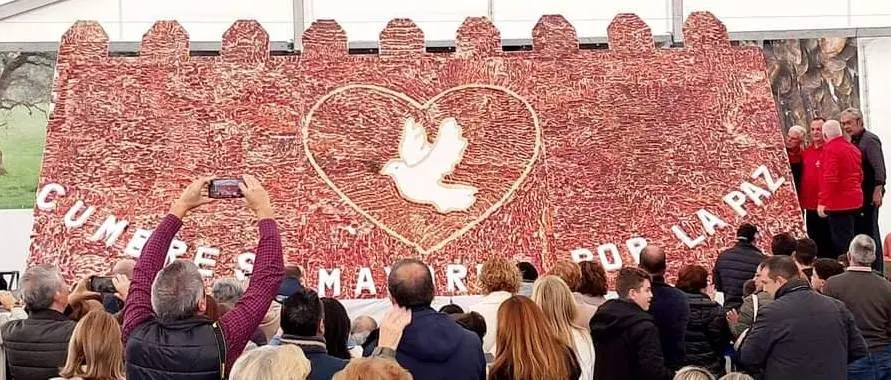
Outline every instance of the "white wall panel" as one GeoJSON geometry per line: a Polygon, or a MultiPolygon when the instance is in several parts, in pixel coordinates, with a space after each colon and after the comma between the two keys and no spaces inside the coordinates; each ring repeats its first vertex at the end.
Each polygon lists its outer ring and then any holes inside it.
{"type": "Polygon", "coordinates": [[[126,41],[139,41],[156,20],[174,19],[180,22],[187,31],[192,41],[218,41],[236,19],[254,19],[259,21],[270,36],[270,41],[286,41],[294,39],[292,22],[293,13],[291,0],[215,0],[211,1],[153,0],[151,1],[123,1],[121,14],[122,34],[119,39],[126,41]]]}
{"type": "Polygon", "coordinates": [[[684,0],[685,16],[694,11],[709,10],[724,22],[730,32],[747,31],[821,29],[836,28],[887,27],[891,26],[891,2],[875,0],[785,0],[779,1],[771,0],[722,1],[706,0],[684,0]]]}
{"type": "Polygon", "coordinates": [[[30,236],[32,231],[33,219],[33,210],[29,209],[23,210],[0,210],[0,271],[22,271],[24,270],[30,244],[30,236]]]}
{"type": "Polygon", "coordinates": [[[315,19],[335,19],[345,30],[350,41],[377,41],[381,31],[392,18],[411,18],[423,30],[426,40],[454,40],[457,29],[467,16],[487,16],[488,4],[486,0],[429,0],[425,1],[409,0],[378,0],[374,1],[362,0],[307,0],[306,27],[315,19]]]}
{"type": "MultiPolygon", "coordinates": [[[[237,19],[257,19],[268,30],[272,41],[285,41],[293,39],[293,0],[156,0],[150,1],[118,0],[68,0],[0,21],[0,42],[56,41],[75,20],[84,19],[100,21],[113,41],[138,41],[155,20],[176,19],[182,23],[195,41],[217,41],[225,30],[237,19]]],[[[756,0],[738,1],[684,0],[684,17],[696,10],[710,10],[723,20],[730,31],[792,30],[861,27],[891,27],[891,2],[874,0],[756,0]]],[[[398,17],[413,18],[425,33],[427,40],[452,40],[457,27],[467,16],[484,16],[489,14],[488,0],[305,0],[305,28],[315,19],[336,19],[343,25],[351,41],[375,41],[388,20],[398,17]]],[[[563,14],[576,28],[580,37],[606,37],[606,27],[618,12],[634,12],[643,18],[655,34],[665,34],[671,30],[671,0],[493,0],[494,20],[504,39],[530,38],[532,28],[542,14],[563,14]]]]}
{"type": "Polygon", "coordinates": [[[671,28],[670,1],[638,0],[602,0],[598,1],[582,0],[495,0],[494,7],[494,19],[496,24],[501,32],[502,38],[511,39],[526,39],[531,38],[532,29],[540,17],[545,14],[562,14],[575,28],[579,37],[606,37],[608,26],[617,13],[635,13],[649,25],[654,35],[667,34],[671,28]]]}
{"type": "Polygon", "coordinates": [[[100,22],[112,41],[139,41],[156,20],[175,19],[183,25],[193,41],[219,41],[224,31],[239,19],[257,19],[269,33],[271,41],[285,41],[294,39],[292,0],[193,0],[187,1],[165,0],[138,1],[100,0],[67,0],[0,21],[0,42],[59,41],[64,32],[77,20],[96,20],[100,22]]]}
{"type": "Polygon", "coordinates": [[[60,41],[61,37],[76,20],[95,20],[100,22],[108,35],[113,39],[120,34],[118,0],[69,0],[41,8],[0,21],[0,42],[60,41]]]}
{"type": "Polygon", "coordinates": [[[850,0],[851,5],[852,23],[859,27],[887,27],[891,26],[891,2],[876,0],[850,0]]]}

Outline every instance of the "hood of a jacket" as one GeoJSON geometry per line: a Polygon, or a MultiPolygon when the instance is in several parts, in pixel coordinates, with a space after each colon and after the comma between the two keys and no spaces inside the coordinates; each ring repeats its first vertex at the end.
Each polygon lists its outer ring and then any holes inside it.
{"type": "Polygon", "coordinates": [[[614,299],[606,302],[600,306],[591,321],[590,324],[592,336],[596,342],[599,338],[603,338],[622,333],[630,327],[639,323],[648,321],[652,323],[653,319],[651,315],[645,311],[633,302],[620,299],[614,299]]]}
{"type": "Polygon", "coordinates": [[[777,290],[775,295],[775,299],[778,299],[787,294],[799,291],[807,291],[811,290],[809,283],[807,281],[800,279],[792,279],[783,285],[777,290]]]}
{"type": "Polygon", "coordinates": [[[399,352],[414,359],[425,362],[446,362],[458,351],[465,339],[471,334],[474,339],[479,339],[476,335],[457,324],[449,315],[437,312],[429,307],[422,307],[412,309],[412,321],[405,329],[398,347],[399,352]]]}

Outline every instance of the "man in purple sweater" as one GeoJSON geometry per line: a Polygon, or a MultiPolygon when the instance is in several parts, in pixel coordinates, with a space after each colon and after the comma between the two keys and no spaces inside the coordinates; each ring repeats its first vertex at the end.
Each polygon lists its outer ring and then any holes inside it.
{"type": "Polygon", "coordinates": [[[178,199],[147,242],[136,265],[124,311],[123,338],[125,346],[127,378],[131,380],[148,379],[221,379],[240,355],[251,335],[257,328],[269,308],[284,275],[281,240],[267,193],[258,180],[246,174],[242,189],[247,207],[253,211],[259,220],[260,238],[250,285],[235,306],[216,323],[201,314],[205,309],[205,289],[197,266],[190,261],[178,260],[165,267],[164,262],[171,242],[182,225],[182,218],[192,209],[213,201],[202,194],[211,178],[203,178],[190,184],[178,199]]]}

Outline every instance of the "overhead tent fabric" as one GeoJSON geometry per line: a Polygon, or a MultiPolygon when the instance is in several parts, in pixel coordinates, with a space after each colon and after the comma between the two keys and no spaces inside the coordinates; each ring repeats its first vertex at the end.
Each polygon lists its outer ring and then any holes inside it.
{"type": "MultiPolygon", "coordinates": [[[[611,272],[624,265],[635,265],[641,248],[650,243],[667,248],[670,278],[684,264],[710,265],[719,250],[732,243],[735,227],[744,222],[759,224],[764,236],[803,228],[761,49],[731,46],[724,26],[710,13],[693,13],[685,23],[683,48],[656,48],[649,27],[635,15],[619,14],[609,26],[609,49],[580,51],[575,29],[561,16],[543,16],[533,30],[531,51],[503,52],[498,29],[485,18],[468,18],[457,31],[455,52],[427,53],[422,32],[410,19],[393,19],[381,33],[379,54],[349,55],[345,33],[335,21],[317,21],[304,33],[300,55],[271,56],[267,33],[254,21],[238,21],[224,34],[220,56],[189,56],[189,37],[177,22],[159,22],[145,35],[138,57],[109,56],[107,35],[97,23],[79,22],[66,33],[60,46],[53,115],[50,121],[38,196],[30,263],[55,263],[70,277],[105,269],[118,257],[135,256],[172,201],[193,177],[212,174],[224,177],[252,173],[269,189],[282,230],[286,261],[305,266],[307,284],[339,298],[386,298],[386,274],[396,258],[417,257],[432,266],[438,295],[478,294],[477,267],[492,256],[528,260],[546,270],[556,259],[601,260],[611,272]],[[469,207],[446,211],[407,195],[383,169],[391,160],[399,160],[406,120],[416,121],[431,145],[439,138],[439,125],[454,117],[467,144],[450,168],[442,169],[439,185],[465,185],[477,189],[469,207]]],[[[255,221],[238,201],[219,201],[190,214],[169,256],[196,260],[210,278],[249,273],[257,237],[255,221]]]]}

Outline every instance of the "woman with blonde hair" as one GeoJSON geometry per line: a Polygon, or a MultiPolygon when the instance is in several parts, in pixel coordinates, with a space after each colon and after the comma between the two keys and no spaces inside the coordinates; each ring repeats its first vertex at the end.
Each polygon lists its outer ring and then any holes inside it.
{"type": "Polygon", "coordinates": [[[234,364],[229,379],[234,380],[306,380],[310,373],[311,365],[300,347],[288,344],[279,346],[265,346],[257,348],[243,354],[234,364]]]}
{"type": "Polygon", "coordinates": [[[122,339],[120,326],[114,316],[102,310],[88,312],[77,324],[69,341],[67,361],[61,371],[58,379],[81,380],[125,380],[122,339]]]}
{"type": "Polygon", "coordinates": [[[497,352],[493,363],[490,368],[488,380],[578,380],[581,375],[581,370],[573,350],[557,336],[541,310],[530,298],[523,296],[512,296],[502,303],[498,311],[499,328],[496,337],[497,352]]]}
{"type": "Polygon", "coordinates": [[[577,324],[587,328],[599,304],[595,305],[587,303],[583,294],[579,293],[579,288],[583,279],[583,273],[580,265],[568,260],[559,260],[553,264],[548,274],[559,277],[568,286],[576,301],[576,306],[577,310],[575,320],[577,324]]]}
{"type": "Polygon", "coordinates": [[[562,343],[573,348],[581,369],[581,379],[589,379],[593,377],[594,367],[594,346],[588,329],[576,323],[577,305],[569,286],[559,277],[551,275],[539,278],[533,285],[532,300],[542,309],[545,319],[562,343]]]}
{"type": "Polygon", "coordinates": [[[674,376],[673,380],[716,380],[715,376],[705,368],[694,366],[686,366],[688,367],[681,368],[674,376]]]}

